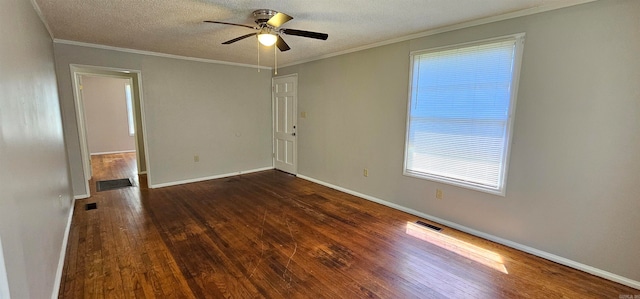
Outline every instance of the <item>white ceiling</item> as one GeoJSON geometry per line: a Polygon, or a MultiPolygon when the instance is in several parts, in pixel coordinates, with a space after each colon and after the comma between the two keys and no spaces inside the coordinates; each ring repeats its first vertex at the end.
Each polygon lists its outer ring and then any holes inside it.
{"type": "MultiPolygon", "coordinates": [[[[253,25],[252,11],[263,8],[273,9],[290,15],[295,18],[281,27],[328,33],[329,38],[325,41],[293,36],[283,36],[292,49],[278,54],[278,64],[283,65],[309,60],[443,27],[524,10],[532,12],[588,2],[584,0],[317,0],[313,1],[303,0],[116,0],[34,0],[41,11],[42,16],[54,39],[87,43],[191,57],[254,65],[257,61],[257,39],[249,38],[230,45],[220,45],[224,41],[253,32],[247,28],[207,23],[203,20],[212,20],[253,25]]],[[[262,65],[273,65],[273,47],[262,48],[260,57],[262,65]]]]}

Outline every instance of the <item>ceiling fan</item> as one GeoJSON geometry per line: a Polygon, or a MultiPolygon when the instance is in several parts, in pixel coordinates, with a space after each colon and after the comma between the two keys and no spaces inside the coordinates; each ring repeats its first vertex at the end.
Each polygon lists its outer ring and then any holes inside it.
{"type": "Polygon", "coordinates": [[[260,9],[254,11],[253,14],[254,20],[257,25],[255,26],[217,21],[203,21],[209,23],[230,25],[244,27],[256,30],[258,32],[247,34],[224,42],[221,44],[231,44],[255,35],[263,46],[270,46],[275,44],[280,51],[286,51],[291,50],[289,46],[283,39],[281,35],[284,34],[324,40],[328,39],[328,34],[301,30],[284,28],[279,27],[294,18],[284,13],[269,9],[260,9]]]}

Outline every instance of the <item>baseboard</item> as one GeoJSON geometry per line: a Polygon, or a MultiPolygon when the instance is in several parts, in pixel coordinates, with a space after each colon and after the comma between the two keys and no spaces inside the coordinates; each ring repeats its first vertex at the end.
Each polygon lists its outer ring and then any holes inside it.
{"type": "Polygon", "coordinates": [[[199,182],[203,181],[216,179],[230,177],[245,174],[257,172],[274,169],[271,165],[270,167],[266,167],[248,170],[240,171],[229,173],[211,176],[197,178],[185,180],[170,182],[158,184],[149,184],[150,188],[159,188],[172,186],[185,184],[199,182]]]}
{"type": "Polygon", "coordinates": [[[75,197],[71,204],[69,211],[68,219],[63,238],[59,260],[58,267],[56,273],[54,284],[54,288],[51,297],[53,299],[57,299],[59,294],[60,288],[62,281],[62,277],[68,242],[70,230],[72,222],[72,219],[75,207],[75,197]]]}
{"type": "Polygon", "coordinates": [[[125,150],[123,151],[112,151],[106,152],[90,153],[91,156],[98,155],[115,154],[123,153],[127,153],[136,152],[135,150],[125,150]]]}
{"type": "Polygon", "coordinates": [[[542,258],[609,280],[640,290],[640,282],[584,264],[559,256],[531,247],[483,232],[446,220],[409,208],[390,202],[371,196],[338,186],[313,178],[298,174],[297,177],[303,179],[346,193],[374,202],[438,223],[475,236],[479,237],[510,247],[542,258]]]}

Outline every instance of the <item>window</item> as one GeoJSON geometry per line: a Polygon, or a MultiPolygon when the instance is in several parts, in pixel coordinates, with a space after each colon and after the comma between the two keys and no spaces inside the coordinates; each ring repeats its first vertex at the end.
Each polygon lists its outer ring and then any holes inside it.
{"type": "Polygon", "coordinates": [[[132,94],[131,85],[126,83],[125,88],[125,95],[127,112],[128,124],[128,130],[129,136],[134,136],[135,134],[135,124],[133,114],[132,94]]]}
{"type": "Polygon", "coordinates": [[[513,111],[515,107],[515,101],[524,34],[510,36],[450,47],[411,52],[411,80],[408,113],[404,171],[406,175],[447,183],[504,196],[513,111]]]}

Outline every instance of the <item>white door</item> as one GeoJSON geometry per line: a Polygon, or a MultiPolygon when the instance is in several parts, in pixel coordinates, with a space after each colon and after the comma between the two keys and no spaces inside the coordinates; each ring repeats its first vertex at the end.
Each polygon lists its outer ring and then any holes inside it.
{"type": "Polygon", "coordinates": [[[274,168],[293,174],[297,174],[297,138],[296,134],[297,118],[297,75],[291,75],[289,76],[279,77],[273,78],[273,98],[274,142],[274,168]]]}

